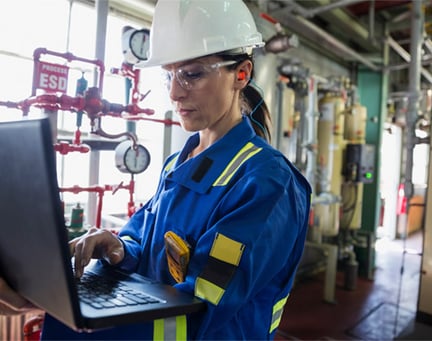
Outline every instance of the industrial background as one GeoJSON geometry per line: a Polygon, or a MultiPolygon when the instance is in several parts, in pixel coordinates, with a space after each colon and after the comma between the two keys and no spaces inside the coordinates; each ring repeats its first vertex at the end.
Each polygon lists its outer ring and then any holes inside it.
{"type": "MultiPolygon", "coordinates": [[[[432,330],[432,193],[428,190],[432,169],[430,162],[430,127],[432,104],[432,1],[424,0],[246,0],[266,44],[256,55],[255,80],[272,112],[274,146],[282,151],[302,172],[313,186],[313,197],[308,238],[294,288],[286,307],[277,335],[280,340],[318,339],[353,339],[376,340],[403,339],[430,339],[432,330]]],[[[9,33],[0,35],[0,120],[45,112],[54,121],[59,182],[71,235],[82,233],[89,225],[117,229],[154,191],[162,162],[171,152],[180,148],[186,137],[175,120],[157,70],[136,70],[132,66],[141,59],[131,49],[133,37],[148,34],[156,0],[21,0],[6,4],[0,2],[0,31],[9,33]],[[133,171],[117,160],[129,150],[121,141],[126,138],[141,144],[150,157],[150,165],[133,171]]],[[[41,320],[38,316],[0,317],[0,339],[11,340],[37,338],[41,320]]]]}

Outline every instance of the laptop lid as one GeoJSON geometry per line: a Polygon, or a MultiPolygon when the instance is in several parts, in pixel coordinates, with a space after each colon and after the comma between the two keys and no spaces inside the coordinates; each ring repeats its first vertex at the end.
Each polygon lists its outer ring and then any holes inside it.
{"type": "Polygon", "coordinates": [[[76,330],[89,330],[195,312],[204,309],[204,303],[189,295],[179,292],[173,288],[159,283],[141,282],[139,274],[131,276],[122,274],[118,278],[131,282],[135,289],[150,290],[151,295],[159,297],[161,303],[138,307],[115,309],[107,309],[95,310],[79,301],[69,253],[68,238],[59,194],[51,129],[48,118],[42,118],[0,122],[0,273],[17,292],[67,325],[76,330]]]}

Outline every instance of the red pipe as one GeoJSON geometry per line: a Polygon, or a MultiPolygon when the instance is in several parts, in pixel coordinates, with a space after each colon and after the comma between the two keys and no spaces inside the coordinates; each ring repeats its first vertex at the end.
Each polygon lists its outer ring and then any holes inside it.
{"type": "Polygon", "coordinates": [[[146,94],[142,95],[139,90],[139,81],[141,69],[133,69],[132,65],[130,65],[126,63],[122,63],[122,65],[120,69],[116,68],[111,68],[111,73],[123,76],[124,77],[131,79],[133,84],[132,94],[132,98],[131,103],[136,104],[141,101],[146,97],[146,94]]]}
{"type": "Polygon", "coordinates": [[[128,185],[123,185],[123,181],[118,185],[108,185],[100,186],[96,185],[87,187],[83,187],[76,185],[69,187],[63,187],[59,188],[59,192],[70,192],[76,194],[83,192],[90,192],[98,194],[98,203],[97,208],[96,221],[95,226],[99,228],[101,227],[101,221],[103,200],[103,196],[106,191],[110,191],[114,194],[120,189],[125,189],[129,190],[130,196],[130,200],[128,203],[128,213],[129,217],[133,214],[135,210],[133,200],[134,183],[133,178],[128,185]]]}
{"type": "Polygon", "coordinates": [[[120,117],[123,112],[127,112],[133,116],[143,113],[150,115],[154,114],[154,109],[142,108],[135,104],[131,104],[126,106],[119,104],[111,103],[101,98],[98,89],[93,87],[88,89],[85,94],[85,97],[80,96],[76,97],[72,97],[64,94],[60,95],[54,94],[43,94],[31,97],[19,102],[13,102],[9,101],[5,102],[0,102],[0,105],[12,108],[17,108],[27,113],[31,106],[51,110],[80,111],[85,111],[91,120],[102,114],[120,117]]]}
{"type": "Polygon", "coordinates": [[[273,24],[277,24],[278,22],[277,20],[268,14],[266,13],[261,13],[260,16],[264,19],[268,21],[273,24]]]}
{"type": "Polygon", "coordinates": [[[87,153],[90,151],[90,147],[84,144],[71,144],[66,142],[60,141],[62,142],[55,143],[54,146],[54,150],[58,152],[63,155],[65,155],[71,152],[87,153]]]}

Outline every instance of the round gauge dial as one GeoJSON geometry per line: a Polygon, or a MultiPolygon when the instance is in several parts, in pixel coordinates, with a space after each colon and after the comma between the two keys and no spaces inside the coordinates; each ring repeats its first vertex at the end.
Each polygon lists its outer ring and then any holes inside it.
{"type": "Polygon", "coordinates": [[[138,30],[134,28],[129,26],[124,26],[122,33],[122,48],[125,62],[133,65],[148,58],[147,53],[149,49],[150,41],[149,42],[150,35],[150,31],[147,29],[142,29],[138,30]]]}
{"type": "Polygon", "coordinates": [[[115,152],[115,158],[116,166],[121,172],[135,174],[141,173],[146,170],[150,163],[150,154],[148,150],[143,146],[138,144],[134,150],[133,145],[130,141],[123,141],[116,147],[115,152]]]}
{"type": "Polygon", "coordinates": [[[136,57],[140,60],[145,60],[148,58],[147,53],[149,49],[149,37],[150,31],[146,29],[140,29],[142,30],[137,30],[132,33],[130,37],[129,43],[131,51],[135,57],[136,57]]]}

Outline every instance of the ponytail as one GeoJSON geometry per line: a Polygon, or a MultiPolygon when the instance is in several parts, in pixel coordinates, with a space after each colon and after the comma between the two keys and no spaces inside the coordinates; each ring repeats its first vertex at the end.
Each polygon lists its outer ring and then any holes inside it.
{"type": "MultiPolygon", "coordinates": [[[[257,135],[265,139],[269,144],[271,141],[271,133],[270,129],[271,125],[271,115],[258,87],[253,80],[253,71],[248,85],[242,90],[241,97],[241,110],[243,114],[249,118],[257,135]]],[[[243,53],[241,54],[233,54],[226,52],[217,54],[217,56],[224,60],[235,60],[237,63],[226,68],[234,70],[238,64],[245,60],[250,60],[253,64],[253,59],[252,55],[243,53]]]]}
{"type": "Polygon", "coordinates": [[[271,133],[270,129],[271,123],[271,118],[270,113],[266,104],[262,96],[258,90],[253,86],[249,83],[243,90],[242,95],[242,111],[250,120],[255,131],[257,135],[267,140],[267,142],[271,143],[271,133]]]}

